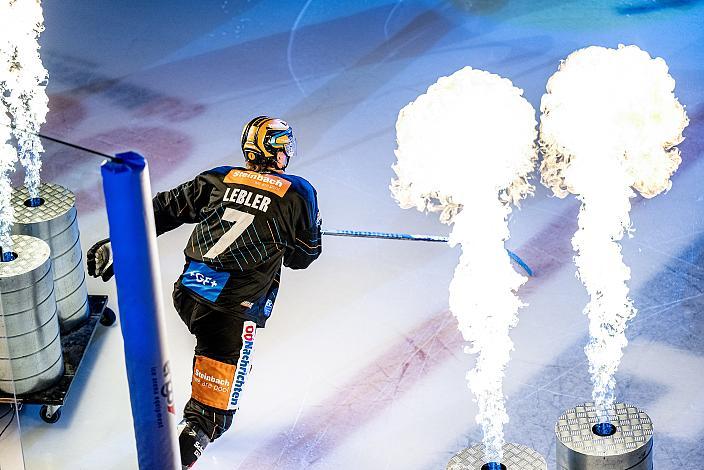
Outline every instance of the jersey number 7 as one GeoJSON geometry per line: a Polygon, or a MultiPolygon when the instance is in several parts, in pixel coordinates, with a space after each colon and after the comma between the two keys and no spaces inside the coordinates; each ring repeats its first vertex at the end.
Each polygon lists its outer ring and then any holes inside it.
{"type": "Polygon", "coordinates": [[[223,235],[203,256],[206,258],[215,258],[219,255],[235,242],[238,237],[252,224],[255,216],[245,212],[230,208],[226,208],[221,219],[235,224],[229,229],[223,235]]]}

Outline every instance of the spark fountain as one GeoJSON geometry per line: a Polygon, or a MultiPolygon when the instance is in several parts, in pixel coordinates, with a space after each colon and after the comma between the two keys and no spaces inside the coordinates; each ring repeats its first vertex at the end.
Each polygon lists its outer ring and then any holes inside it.
{"type": "MultiPolygon", "coordinates": [[[[450,245],[461,244],[462,254],[450,287],[450,306],[464,339],[469,343],[466,352],[478,354],[476,365],[467,375],[468,384],[478,404],[479,410],[476,420],[482,427],[484,439],[479,459],[459,457],[449,463],[452,469],[506,468],[512,470],[525,468],[502,462],[519,447],[505,443],[503,428],[509,420],[505,409],[502,379],[513,345],[508,332],[517,322],[517,311],[524,305],[515,293],[527,279],[513,269],[503,243],[510,237],[507,220],[512,206],[533,192],[534,187],[527,180],[537,161],[535,110],[509,80],[487,72],[466,67],[450,76],[441,78],[413,102],[401,110],[397,123],[397,161],[393,168],[397,176],[391,185],[391,192],[401,207],[440,212],[440,221],[454,225],[450,237],[450,245]]],[[[476,455],[477,449],[471,448],[463,452],[476,455]]],[[[546,468],[543,461],[537,468],[546,468]]]]}
{"type": "Polygon", "coordinates": [[[629,214],[632,199],[638,193],[650,199],[672,187],[670,179],[682,161],[677,146],[683,139],[682,133],[688,122],[685,110],[673,93],[675,83],[663,58],[654,58],[635,46],[620,46],[616,49],[590,47],[573,52],[550,79],[541,102],[542,111],[540,144],[544,157],[541,168],[542,182],[561,198],[573,193],[581,202],[577,231],[572,239],[578,276],[591,298],[583,312],[588,315],[590,339],[585,349],[593,385],[592,402],[568,411],[555,426],[558,440],[558,467],[562,469],[598,469],[652,468],[652,427],[646,414],[614,401],[615,374],[627,343],[625,332],[628,322],[637,314],[627,285],[631,272],[623,261],[619,242],[625,233],[632,233],[629,214]],[[621,416],[625,408],[627,416],[636,415],[635,429],[625,428],[621,416]],[[643,451],[632,458],[623,456],[637,450],[643,451]],[[625,440],[627,446],[618,445],[625,440]]]}

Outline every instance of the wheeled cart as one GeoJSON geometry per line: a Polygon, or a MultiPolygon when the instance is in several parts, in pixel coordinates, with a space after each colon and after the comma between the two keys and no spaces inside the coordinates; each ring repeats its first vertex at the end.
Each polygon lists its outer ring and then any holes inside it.
{"type": "Polygon", "coordinates": [[[42,405],[39,413],[42,420],[48,423],[55,423],[60,419],[61,409],[64,404],[70,390],[71,385],[78,372],[81,363],[91,342],[98,323],[107,326],[114,324],[116,317],[114,311],[107,307],[108,297],[103,295],[88,295],[89,315],[86,321],[76,328],[60,337],[64,363],[64,372],[62,377],[52,386],[42,391],[15,396],[0,392],[0,403],[17,403],[18,407],[24,404],[42,405]]]}

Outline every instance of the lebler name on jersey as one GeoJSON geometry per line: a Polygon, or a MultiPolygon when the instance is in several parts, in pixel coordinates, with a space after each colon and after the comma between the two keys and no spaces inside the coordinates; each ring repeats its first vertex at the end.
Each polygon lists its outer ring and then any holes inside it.
{"type": "Polygon", "coordinates": [[[271,199],[265,196],[241,189],[227,187],[223,199],[224,202],[231,202],[247,206],[259,210],[263,212],[267,212],[271,199]]]}

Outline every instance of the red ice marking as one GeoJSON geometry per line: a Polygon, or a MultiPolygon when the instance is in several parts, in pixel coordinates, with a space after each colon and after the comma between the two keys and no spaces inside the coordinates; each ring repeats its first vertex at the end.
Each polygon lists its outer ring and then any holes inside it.
{"type": "MultiPolygon", "coordinates": [[[[128,150],[134,150],[144,155],[148,162],[150,178],[152,183],[157,182],[185,161],[191,153],[193,146],[190,137],[186,134],[176,130],[157,127],[126,127],[116,129],[100,134],[80,143],[85,146],[97,146],[107,153],[112,154],[128,150]]],[[[104,205],[102,190],[102,184],[99,180],[93,188],[76,193],[78,210],[93,210],[104,205]]]]}
{"type": "Polygon", "coordinates": [[[203,113],[207,109],[205,105],[197,103],[188,103],[178,98],[167,96],[157,96],[136,109],[134,114],[139,117],[161,117],[170,122],[183,122],[194,118],[203,113]]]}
{"type": "Polygon", "coordinates": [[[457,347],[462,341],[455,319],[446,310],[423,323],[410,332],[404,338],[388,349],[340,388],[340,392],[316,406],[300,418],[294,428],[285,433],[281,433],[254,451],[238,467],[264,469],[304,467],[322,458],[347,436],[351,434],[358,428],[380,414],[396,399],[412,388],[428,371],[438,366],[446,359],[461,352],[461,348],[457,347]]]}
{"type": "Polygon", "coordinates": [[[49,96],[49,107],[50,111],[47,115],[47,120],[41,130],[45,134],[55,137],[62,138],[68,136],[76,128],[78,124],[85,120],[88,112],[79,99],[66,95],[57,94],[49,96]]]}
{"type": "MultiPolygon", "coordinates": [[[[70,96],[60,94],[49,96],[49,103],[50,111],[47,115],[47,121],[41,128],[40,133],[65,140],[77,126],[86,119],[88,113],[80,100],[70,96]]],[[[60,145],[42,139],[45,150],[45,156],[42,160],[41,177],[43,181],[55,182],[61,175],[66,173],[71,168],[75,169],[81,162],[75,162],[75,154],[66,151],[67,149],[60,145]]],[[[11,176],[13,186],[17,187],[23,185],[24,171],[15,171],[11,176]]]]}
{"type": "Polygon", "coordinates": [[[157,117],[169,122],[180,122],[188,120],[200,115],[205,111],[206,106],[200,103],[194,103],[178,97],[164,94],[160,92],[141,85],[99,74],[92,68],[86,69],[85,65],[71,64],[71,59],[60,62],[58,66],[63,69],[59,74],[65,79],[77,86],[70,91],[76,96],[88,96],[95,95],[123,109],[127,110],[140,117],[157,117]]]}
{"type": "MultiPolygon", "coordinates": [[[[121,151],[132,150],[139,152],[146,157],[150,167],[150,175],[152,183],[157,182],[185,161],[192,152],[193,145],[189,136],[179,131],[160,127],[142,127],[136,126],[113,129],[79,141],[79,145],[95,149],[108,154],[113,154],[121,151]]],[[[76,156],[77,150],[69,149],[61,149],[44,162],[53,178],[73,178],[75,184],[67,184],[76,193],[76,205],[80,215],[105,206],[99,169],[100,159],[89,155],[76,156]],[[88,186],[84,181],[94,181],[88,186]]]]}

